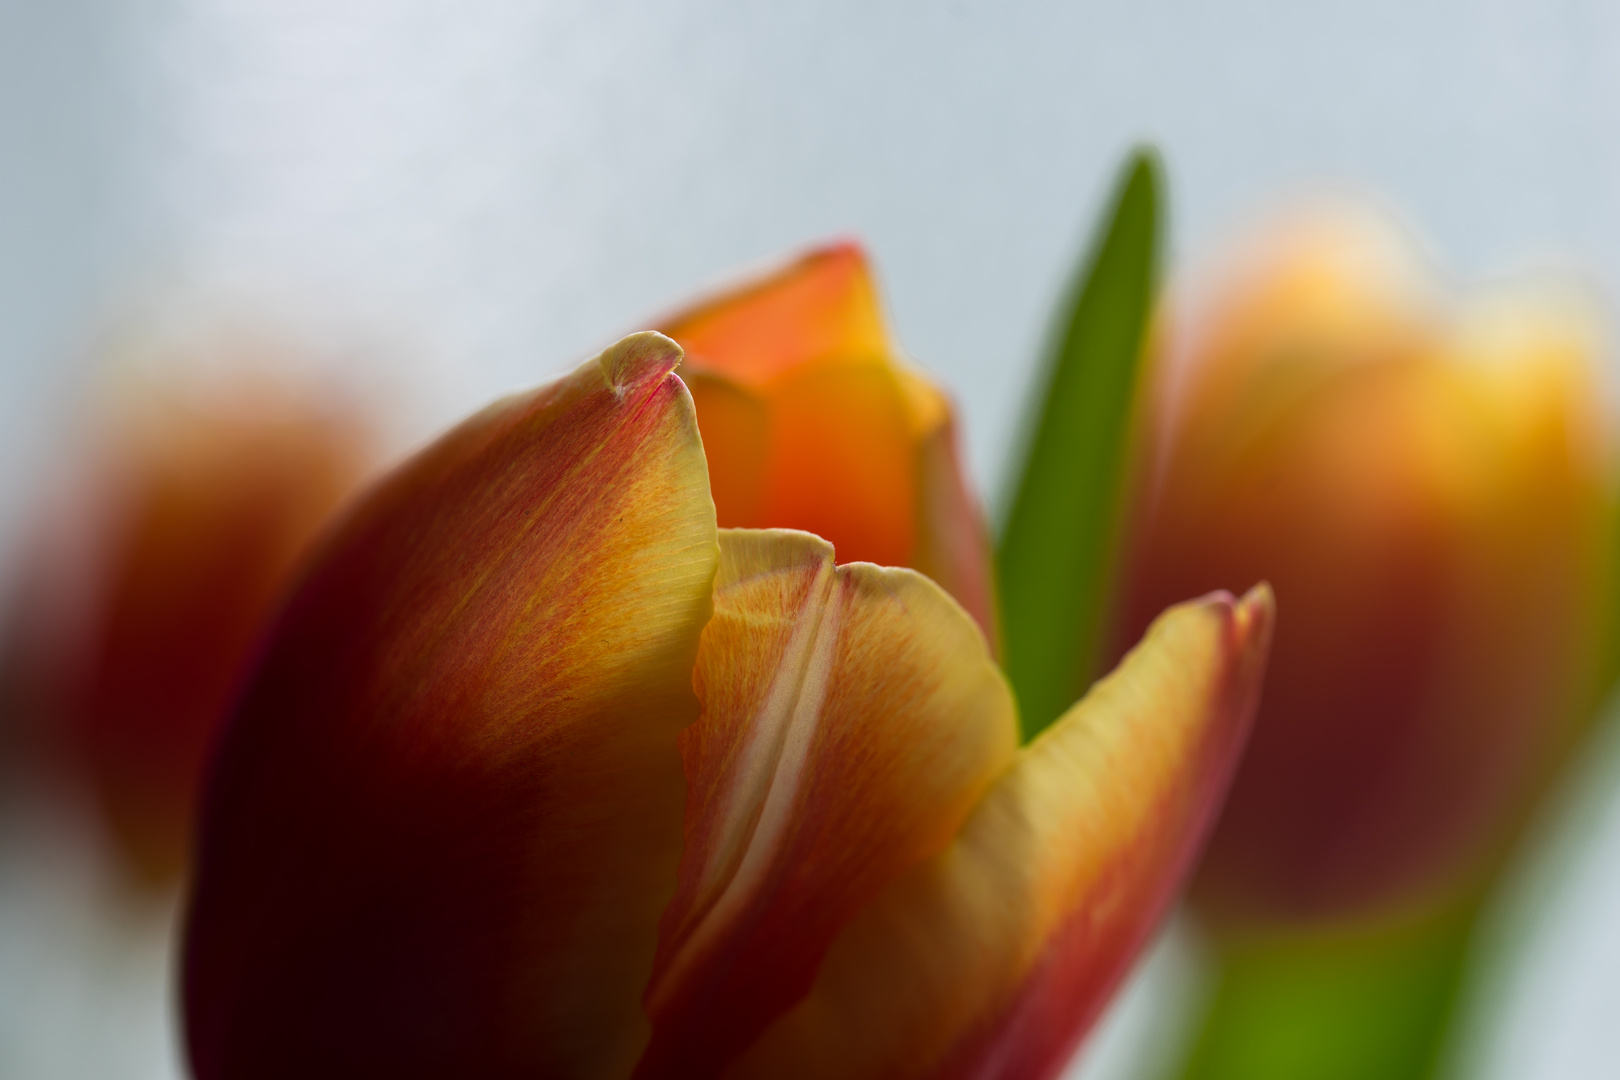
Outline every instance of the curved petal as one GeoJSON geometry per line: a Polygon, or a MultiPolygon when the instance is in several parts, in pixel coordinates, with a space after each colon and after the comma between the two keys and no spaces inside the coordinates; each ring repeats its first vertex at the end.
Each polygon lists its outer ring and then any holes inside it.
{"type": "Polygon", "coordinates": [[[653,961],[659,915],[673,888],[680,850],[683,789],[677,734],[698,717],[691,677],[719,554],[705,467],[688,392],[672,372],[680,349],[655,333],[631,336],[558,383],[495,405],[438,441],[374,489],[328,542],[278,622],[229,732],[212,781],[183,960],[189,1048],[198,1077],[395,1076],[624,1075],[647,1036],[639,998],[653,961]]]}
{"type": "Polygon", "coordinates": [[[861,564],[834,567],[832,546],[803,532],[724,532],[714,618],[704,633],[695,677],[704,713],[680,740],[690,786],[680,884],[662,924],[659,960],[647,997],[655,1031],[638,1076],[712,1076],[809,988],[817,965],[842,923],[902,873],[943,850],[980,796],[1013,759],[1017,721],[1009,692],[973,622],[936,585],[916,573],[861,564]]]}
{"type": "Polygon", "coordinates": [[[1272,623],[1271,593],[1262,586],[1239,603],[1222,593],[1170,609],[1119,667],[1031,745],[978,805],[949,850],[901,879],[845,928],[827,956],[810,996],[771,1028],[728,1075],[743,1077],[1043,1077],[1057,1074],[1174,896],[1224,793],[1257,700],[1272,623]]]}
{"type": "Polygon", "coordinates": [[[660,329],[683,345],[693,369],[712,372],[750,387],[760,388],[782,374],[827,357],[886,356],[891,350],[875,285],[863,251],[854,243],[839,243],[814,250],[789,265],[668,320],[660,329]]]}
{"type": "Polygon", "coordinates": [[[692,387],[709,461],[720,526],[801,528],[833,541],[844,560],[912,567],[930,575],[968,609],[994,646],[996,635],[988,528],[961,470],[951,403],[939,389],[904,363],[885,325],[875,283],[865,255],[857,245],[844,242],[815,250],[788,265],[665,321],[662,328],[685,347],[689,359],[682,373],[692,387]]]}

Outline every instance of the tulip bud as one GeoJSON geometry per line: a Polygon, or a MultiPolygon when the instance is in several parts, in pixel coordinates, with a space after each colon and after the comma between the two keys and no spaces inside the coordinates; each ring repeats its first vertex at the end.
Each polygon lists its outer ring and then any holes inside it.
{"type": "Polygon", "coordinates": [[[1455,308],[1445,305],[1395,236],[1364,219],[1342,216],[1293,222],[1211,276],[1206,303],[1172,306],[1161,329],[1142,487],[1128,544],[1130,563],[1122,642],[1173,598],[1263,577],[1273,582],[1284,610],[1255,736],[1201,870],[1198,892],[1211,910],[1239,917],[1341,916],[1420,899],[1457,883],[1491,851],[1568,742],[1593,655],[1607,527],[1605,452],[1588,326],[1558,309],[1507,296],[1455,308]]]}
{"type": "Polygon", "coordinates": [[[931,580],[911,570],[836,563],[826,541],[792,530],[718,530],[692,399],[674,371],[681,352],[669,338],[646,332],[626,339],[556,383],[496,404],[444,436],[376,485],[327,539],[280,616],[225,735],[209,788],[183,958],[188,1049],[197,1077],[576,1077],[1049,1075],[1065,1061],[1178,891],[1247,736],[1273,617],[1268,592],[1210,597],[1171,609],[1117,672],[1022,750],[1011,694],[971,616],[931,580]]]}
{"type": "Polygon", "coordinates": [[[988,526],[961,468],[956,420],[948,396],[902,359],[885,323],[870,266],[858,245],[846,243],[822,247],[760,278],[663,321],[662,329],[684,347],[683,375],[696,401],[720,527],[791,527],[819,534],[833,543],[842,558],[917,569],[939,583],[971,613],[994,643],[996,637],[988,526]]]}
{"type": "Polygon", "coordinates": [[[195,795],[204,759],[236,687],[238,674],[303,547],[357,482],[366,461],[364,434],[353,415],[269,375],[219,379],[207,387],[130,386],[115,400],[81,475],[67,477],[67,488],[29,557],[12,647],[37,669],[22,676],[39,684],[41,724],[83,772],[117,848],[141,878],[158,884],[173,879],[187,863],[195,795]]]}

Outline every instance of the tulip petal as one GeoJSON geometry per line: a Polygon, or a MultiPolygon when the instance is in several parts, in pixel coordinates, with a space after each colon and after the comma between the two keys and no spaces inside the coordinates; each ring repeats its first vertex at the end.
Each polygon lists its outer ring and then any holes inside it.
{"type": "Polygon", "coordinates": [[[844,560],[917,568],[932,577],[966,607],[995,646],[997,636],[990,568],[990,543],[983,513],[967,486],[960,464],[951,403],[938,389],[904,363],[885,325],[873,274],[859,246],[847,242],[819,249],[766,276],[663,322],[664,331],[681,342],[689,357],[682,374],[693,390],[709,462],[720,526],[801,528],[831,540],[844,560]]]}
{"type": "Polygon", "coordinates": [[[279,620],[230,730],[212,780],[184,956],[189,1051],[198,1077],[614,1075],[628,1073],[647,1035],[640,1000],[679,860],[683,788],[677,734],[699,715],[691,678],[719,554],[704,461],[689,394],[672,372],[681,352],[668,338],[640,333],[558,382],[486,409],[403,466],[362,502],[327,543],[279,620]]]}
{"type": "Polygon", "coordinates": [[[780,270],[672,320],[663,330],[683,344],[715,483],[714,494],[720,526],[801,528],[832,540],[846,561],[868,561],[891,566],[910,565],[916,541],[917,464],[913,447],[921,425],[937,427],[944,417],[931,387],[908,385],[896,363],[870,269],[858,245],[840,244],[817,250],[780,270]]]}
{"type": "Polygon", "coordinates": [[[767,494],[770,490],[771,424],[769,403],[758,392],[729,379],[683,368],[682,375],[692,394],[701,425],[718,524],[723,528],[762,528],[768,526],[767,494]]]}
{"type": "Polygon", "coordinates": [[[1177,891],[1221,799],[1256,704],[1272,623],[1271,594],[1263,585],[1239,603],[1222,593],[1170,609],[1117,669],[1021,754],[1017,764],[988,792],[949,849],[902,878],[844,928],[825,960],[811,994],[769,1030],[728,1075],[743,1077],[1043,1077],[1057,1074],[1177,891]]]}
{"type": "Polygon", "coordinates": [[[747,386],[760,387],[785,373],[828,356],[886,356],[891,350],[873,278],[860,247],[850,242],[823,247],[779,270],[668,322],[660,329],[682,344],[694,369],[710,371],[747,386]]]}
{"type": "Polygon", "coordinates": [[[832,546],[803,532],[722,532],[714,618],[704,633],[695,679],[704,712],[680,740],[689,784],[685,850],[677,893],[663,919],[658,965],[646,996],[655,1031],[638,1076],[714,1075],[809,988],[817,966],[841,925],[902,873],[943,850],[993,779],[1009,766],[1016,749],[1016,717],[1009,691],[973,622],[933,582],[913,572],[859,564],[834,567],[832,546]]]}
{"type": "Polygon", "coordinates": [[[916,547],[909,564],[942,586],[973,616],[988,638],[993,656],[1001,654],[993,573],[993,551],[990,533],[982,509],[965,480],[954,418],[947,412],[937,426],[924,436],[918,447],[917,470],[920,490],[917,504],[916,547]]]}
{"type": "MultiPolygon", "coordinates": [[[[699,371],[687,374],[700,418],[719,525],[730,528],[778,527],[800,529],[833,539],[847,559],[889,565],[909,565],[916,550],[918,519],[913,506],[919,468],[910,399],[892,366],[884,361],[861,358],[794,370],[779,377],[765,397],[743,384],[699,371]]],[[[976,585],[988,583],[981,563],[976,585]]]]}
{"type": "Polygon", "coordinates": [[[765,494],[766,520],[773,526],[811,531],[832,541],[845,561],[867,561],[886,566],[910,566],[916,546],[917,461],[907,399],[892,364],[876,360],[858,360],[803,368],[781,376],[772,395],[772,438],[768,466],[770,482],[765,494]]]}

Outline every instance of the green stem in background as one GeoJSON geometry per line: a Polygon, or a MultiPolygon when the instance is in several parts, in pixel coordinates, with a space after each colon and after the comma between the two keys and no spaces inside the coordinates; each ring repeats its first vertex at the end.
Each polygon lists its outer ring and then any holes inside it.
{"type": "Polygon", "coordinates": [[[1181,1080],[1429,1080],[1439,1070],[1469,962],[1470,946],[1481,905],[1475,895],[1418,918],[1380,927],[1220,941],[1215,944],[1216,984],[1200,1034],[1181,1080]]]}
{"type": "Polygon", "coordinates": [[[1053,344],[1042,370],[1033,431],[996,550],[1006,669],[1019,701],[1024,739],[1029,739],[1058,717],[1089,685],[1097,672],[1103,623],[1115,559],[1118,518],[1138,372],[1159,273],[1162,203],[1160,171],[1154,152],[1138,148],[1126,161],[1111,207],[1061,309],[1053,344]]]}

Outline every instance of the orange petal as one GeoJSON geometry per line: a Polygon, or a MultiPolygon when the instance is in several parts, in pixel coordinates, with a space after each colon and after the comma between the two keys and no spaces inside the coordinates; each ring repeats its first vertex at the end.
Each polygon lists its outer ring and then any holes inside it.
{"type": "Polygon", "coordinates": [[[660,328],[684,346],[691,369],[712,372],[751,387],[763,386],[777,376],[811,362],[830,357],[887,355],[891,349],[874,283],[863,251],[851,242],[821,247],[782,269],[676,317],[660,328]]]}
{"type": "Polygon", "coordinates": [[[787,527],[808,530],[832,541],[843,559],[918,568],[944,585],[971,613],[992,641],[996,639],[987,527],[961,471],[950,404],[938,389],[904,364],[886,328],[870,267],[857,245],[841,244],[814,251],[784,268],[668,321],[663,328],[688,351],[683,374],[692,386],[710,465],[718,519],[722,527],[787,527]]]}
{"type": "Polygon", "coordinates": [[[916,550],[917,460],[907,401],[893,367],[881,361],[857,360],[803,368],[779,377],[770,394],[772,432],[764,504],[768,525],[809,530],[832,541],[845,561],[868,561],[887,566],[910,566],[916,550]]]}
{"type": "Polygon", "coordinates": [[[659,916],[673,889],[681,842],[683,786],[677,736],[699,713],[690,681],[719,556],[704,462],[688,391],[672,373],[680,350],[656,333],[631,336],[558,383],[496,404],[429,447],[369,494],[328,543],[278,622],[228,734],[212,780],[183,959],[189,1050],[198,1077],[624,1075],[647,1037],[640,996],[653,962],[659,916]]]}
{"type": "Polygon", "coordinates": [[[1170,609],[1119,667],[1029,747],[979,804],[950,848],[898,881],[842,931],[822,966],[811,994],[773,1026],[728,1075],[747,1077],[1050,1077],[1058,1073],[1175,895],[1221,800],[1256,704],[1272,623],[1271,593],[1262,586],[1239,603],[1223,593],[1170,609]]]}
{"type": "Polygon", "coordinates": [[[892,366],[881,360],[857,357],[788,371],[763,391],[700,370],[684,373],[698,409],[719,523],[723,527],[777,527],[803,529],[830,539],[848,560],[907,566],[917,550],[919,461],[908,397],[892,366]]]}
{"type": "Polygon", "coordinates": [[[724,532],[714,618],[705,631],[695,677],[704,713],[680,741],[690,789],[679,887],[662,923],[659,960],[647,997],[655,1032],[638,1076],[713,1075],[808,989],[821,958],[842,923],[903,872],[944,849],[981,794],[1014,757],[1017,725],[1010,693],[970,618],[936,586],[916,573],[858,564],[834,568],[832,546],[803,532],[724,532]]]}
{"type": "Polygon", "coordinates": [[[682,377],[690,389],[699,418],[709,469],[712,496],[716,507],[718,524],[723,528],[760,528],[768,526],[767,497],[770,487],[771,420],[769,403],[757,392],[731,380],[683,368],[682,377]]]}

